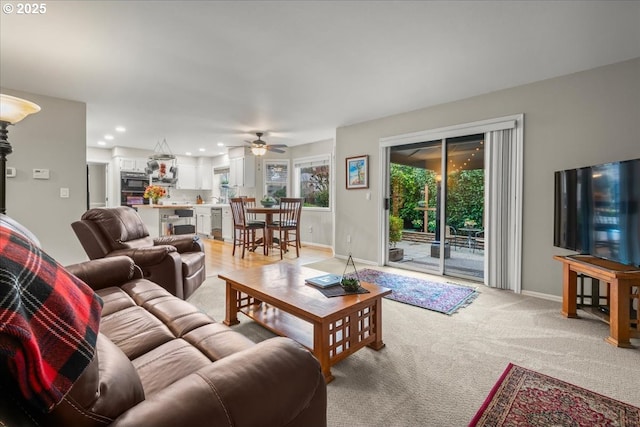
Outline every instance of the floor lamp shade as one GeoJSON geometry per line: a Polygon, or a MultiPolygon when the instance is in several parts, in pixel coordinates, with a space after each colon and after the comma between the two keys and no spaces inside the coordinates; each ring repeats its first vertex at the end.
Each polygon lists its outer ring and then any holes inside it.
{"type": "Polygon", "coordinates": [[[36,104],[26,100],[8,95],[0,94],[0,214],[6,214],[6,156],[12,152],[12,148],[7,138],[8,132],[7,127],[19,122],[29,115],[40,111],[40,107],[36,104]]]}
{"type": "Polygon", "coordinates": [[[3,94],[0,94],[0,121],[9,123],[10,124],[16,124],[30,114],[39,112],[41,108],[36,104],[32,102],[19,98],[3,94]]]}

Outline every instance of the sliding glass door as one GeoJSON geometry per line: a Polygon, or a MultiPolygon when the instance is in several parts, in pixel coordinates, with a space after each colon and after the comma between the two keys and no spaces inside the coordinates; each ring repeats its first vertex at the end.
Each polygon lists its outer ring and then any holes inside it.
{"type": "Polygon", "coordinates": [[[389,242],[392,247],[388,261],[389,266],[468,278],[481,281],[484,275],[484,241],[483,237],[484,203],[484,135],[475,135],[392,146],[389,150],[387,169],[389,173],[389,242]]]}

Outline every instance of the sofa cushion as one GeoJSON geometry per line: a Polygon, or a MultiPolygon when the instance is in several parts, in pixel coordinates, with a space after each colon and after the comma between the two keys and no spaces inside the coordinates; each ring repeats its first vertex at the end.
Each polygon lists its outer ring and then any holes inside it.
{"type": "Polygon", "coordinates": [[[185,334],[201,326],[206,325],[211,323],[211,318],[196,307],[188,302],[174,297],[168,297],[166,298],[157,298],[144,303],[143,307],[155,316],[159,318],[173,333],[177,337],[181,337],[185,334]]]}
{"type": "Polygon", "coordinates": [[[146,395],[150,396],[192,373],[193,373],[206,366],[211,365],[211,360],[198,350],[186,341],[181,339],[174,339],[140,356],[132,361],[141,380],[146,395]]]}
{"type": "Polygon", "coordinates": [[[102,316],[105,317],[115,312],[123,310],[127,308],[137,306],[133,300],[128,294],[118,287],[110,287],[96,291],[103,301],[103,307],[102,316]]]}
{"type": "Polygon", "coordinates": [[[197,348],[204,354],[213,361],[221,359],[235,353],[254,346],[256,344],[243,335],[232,330],[227,326],[220,323],[211,323],[197,328],[183,336],[183,339],[187,341],[197,348]]]}
{"type": "Polygon", "coordinates": [[[121,286],[121,289],[129,295],[134,300],[136,304],[142,306],[146,302],[156,298],[171,298],[174,296],[165,289],[149,280],[145,279],[140,279],[138,280],[131,281],[121,286]]]}
{"type": "Polygon", "coordinates": [[[158,319],[143,308],[138,306],[134,306],[113,313],[103,317],[100,326],[100,332],[104,333],[115,344],[131,359],[135,358],[175,338],[174,334],[158,319]]]}

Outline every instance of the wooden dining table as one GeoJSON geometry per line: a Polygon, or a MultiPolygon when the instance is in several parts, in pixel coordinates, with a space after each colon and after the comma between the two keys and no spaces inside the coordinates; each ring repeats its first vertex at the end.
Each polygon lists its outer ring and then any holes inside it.
{"type": "Polygon", "coordinates": [[[280,205],[273,205],[275,206],[267,207],[260,206],[250,207],[246,207],[246,212],[252,214],[265,214],[265,219],[267,225],[273,223],[273,214],[280,214],[281,210],[280,205]]]}
{"type": "MultiPolygon", "coordinates": [[[[273,223],[273,214],[278,214],[279,215],[282,211],[279,205],[273,205],[275,206],[266,207],[262,206],[246,207],[246,212],[250,214],[265,214],[265,222],[267,226],[266,230],[267,235],[264,237],[268,237],[268,241],[279,243],[277,238],[273,238],[272,234],[272,230],[268,226],[268,225],[273,223]]],[[[259,238],[256,242],[256,245],[253,249],[261,244],[263,244],[264,240],[259,238]]]]}

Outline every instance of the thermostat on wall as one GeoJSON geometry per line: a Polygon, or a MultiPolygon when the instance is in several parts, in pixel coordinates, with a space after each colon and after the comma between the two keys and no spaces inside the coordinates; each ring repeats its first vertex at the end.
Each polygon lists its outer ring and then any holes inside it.
{"type": "Polygon", "coordinates": [[[49,179],[50,175],[49,174],[49,169],[33,169],[33,178],[36,179],[49,179]]]}
{"type": "Polygon", "coordinates": [[[6,170],[6,177],[16,177],[16,168],[14,167],[7,167],[6,170]]]}

